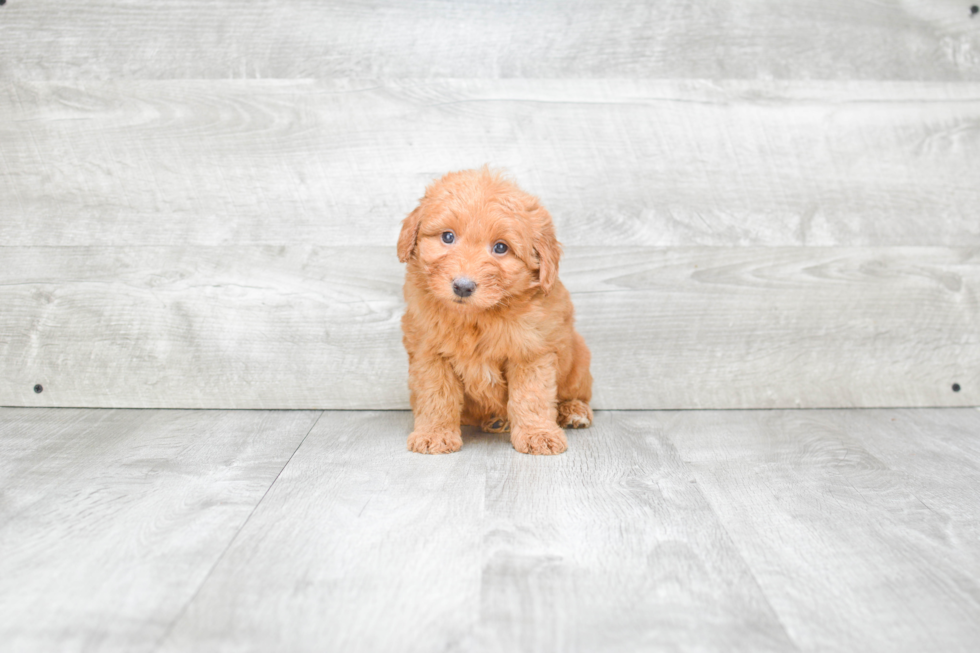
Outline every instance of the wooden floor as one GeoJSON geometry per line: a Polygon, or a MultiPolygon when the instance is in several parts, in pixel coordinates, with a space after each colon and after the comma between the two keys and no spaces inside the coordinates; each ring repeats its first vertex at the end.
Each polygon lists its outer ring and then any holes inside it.
{"type": "Polygon", "coordinates": [[[554,458],[516,454],[505,437],[468,432],[461,453],[433,458],[406,452],[403,444],[412,420],[408,412],[318,412],[117,410],[0,408],[0,650],[7,651],[715,651],[976,651],[980,645],[980,411],[970,408],[788,411],[599,412],[593,429],[571,434],[569,452],[554,458]]]}

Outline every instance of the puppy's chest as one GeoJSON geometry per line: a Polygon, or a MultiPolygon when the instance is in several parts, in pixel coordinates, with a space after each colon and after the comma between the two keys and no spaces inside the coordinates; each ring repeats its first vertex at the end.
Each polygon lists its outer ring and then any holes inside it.
{"type": "Polygon", "coordinates": [[[465,329],[445,334],[445,339],[440,345],[441,352],[452,364],[456,372],[462,379],[468,389],[497,386],[505,386],[504,366],[513,353],[513,345],[505,332],[488,332],[475,329],[465,329]]]}

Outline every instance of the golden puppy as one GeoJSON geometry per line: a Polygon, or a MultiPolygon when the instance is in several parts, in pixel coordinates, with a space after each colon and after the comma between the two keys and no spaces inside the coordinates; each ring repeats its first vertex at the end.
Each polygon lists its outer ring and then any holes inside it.
{"type": "Polygon", "coordinates": [[[550,215],[536,199],[487,168],[450,173],[428,187],[418,207],[404,219],[397,247],[399,260],[408,263],[404,288],[407,309],[402,322],[405,346],[409,357],[409,383],[415,428],[408,439],[408,449],[422,453],[449,453],[461,448],[460,423],[478,425],[487,432],[510,431],[512,444],[520,453],[557,454],[568,448],[562,427],[587,427],[592,423],[590,353],[583,339],[573,328],[573,308],[568,291],[557,278],[560,250],[550,215]]]}

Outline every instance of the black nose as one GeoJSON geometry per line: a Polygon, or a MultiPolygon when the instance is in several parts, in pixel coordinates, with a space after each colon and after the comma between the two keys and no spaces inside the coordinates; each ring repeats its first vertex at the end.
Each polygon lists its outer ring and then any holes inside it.
{"type": "Polygon", "coordinates": [[[452,285],[454,293],[458,296],[464,298],[472,295],[476,288],[475,282],[466,277],[459,277],[454,279],[452,285]]]}

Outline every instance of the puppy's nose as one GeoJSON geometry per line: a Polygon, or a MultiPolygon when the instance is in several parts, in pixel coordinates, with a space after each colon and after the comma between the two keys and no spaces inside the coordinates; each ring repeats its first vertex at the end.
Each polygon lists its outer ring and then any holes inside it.
{"type": "Polygon", "coordinates": [[[466,277],[457,277],[452,284],[453,290],[456,295],[462,298],[472,295],[476,288],[475,282],[466,277]]]}

